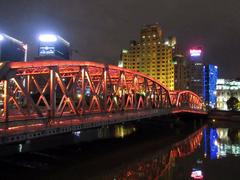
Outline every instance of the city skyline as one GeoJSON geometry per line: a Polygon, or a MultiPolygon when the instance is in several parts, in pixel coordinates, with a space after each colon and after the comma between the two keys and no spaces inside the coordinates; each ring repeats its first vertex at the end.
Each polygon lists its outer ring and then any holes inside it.
{"type": "Polygon", "coordinates": [[[164,32],[168,32],[165,36],[173,35],[177,37],[177,43],[186,50],[191,47],[200,45],[204,47],[204,62],[218,65],[220,69],[220,77],[229,78],[235,78],[240,76],[236,68],[239,64],[237,60],[238,56],[238,40],[240,37],[238,21],[238,14],[237,10],[240,3],[233,0],[227,4],[221,1],[217,1],[217,3],[204,1],[194,3],[188,0],[180,3],[176,1],[164,1],[162,2],[152,1],[147,4],[142,1],[128,1],[114,2],[108,1],[100,2],[66,1],[62,0],[58,1],[28,1],[11,1],[1,0],[0,22],[0,31],[15,37],[29,44],[30,58],[33,58],[37,53],[36,49],[38,44],[37,39],[38,34],[44,32],[51,32],[59,34],[71,42],[73,49],[78,50],[79,54],[75,54],[74,58],[87,60],[98,61],[106,63],[116,64],[120,57],[120,53],[121,49],[127,47],[130,39],[137,39],[137,33],[144,24],[152,24],[158,21],[164,32]],[[183,7],[186,9],[182,12],[183,7]],[[144,11],[148,13],[140,13],[144,11]],[[8,12],[12,12],[10,16],[8,12]],[[212,10],[214,6],[214,13],[212,10]]]}

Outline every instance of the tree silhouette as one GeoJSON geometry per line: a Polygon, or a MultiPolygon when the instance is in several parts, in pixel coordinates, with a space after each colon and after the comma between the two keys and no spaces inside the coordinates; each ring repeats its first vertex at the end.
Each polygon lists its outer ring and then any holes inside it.
{"type": "Polygon", "coordinates": [[[227,105],[229,110],[236,111],[238,110],[238,106],[239,100],[235,97],[231,96],[233,97],[230,97],[227,101],[227,105]]]}

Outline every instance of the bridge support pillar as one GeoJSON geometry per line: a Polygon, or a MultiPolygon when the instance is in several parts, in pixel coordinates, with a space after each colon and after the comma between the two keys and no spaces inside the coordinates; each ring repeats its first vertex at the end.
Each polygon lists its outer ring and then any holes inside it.
{"type": "Polygon", "coordinates": [[[103,82],[104,80],[103,84],[104,88],[103,86],[103,95],[104,103],[103,101],[104,105],[103,109],[104,107],[103,111],[106,112],[107,112],[107,74],[109,70],[108,67],[108,65],[105,65],[104,70],[103,68],[104,73],[103,82]]]}
{"type": "Polygon", "coordinates": [[[56,87],[55,89],[56,85],[56,71],[55,73],[56,68],[51,68],[50,71],[50,119],[53,119],[55,117],[56,105],[56,87]]]}
{"type": "Polygon", "coordinates": [[[4,83],[4,102],[3,107],[4,105],[3,109],[4,107],[3,111],[4,109],[4,121],[7,122],[8,122],[9,110],[9,104],[8,106],[9,102],[8,104],[9,98],[9,80],[5,80],[4,83]]]}

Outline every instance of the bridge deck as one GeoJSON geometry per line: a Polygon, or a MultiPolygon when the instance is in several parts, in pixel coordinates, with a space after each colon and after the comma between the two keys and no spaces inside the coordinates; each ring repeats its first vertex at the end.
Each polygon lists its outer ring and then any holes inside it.
{"type": "Polygon", "coordinates": [[[178,110],[170,109],[162,109],[164,110],[156,109],[151,109],[153,110],[133,111],[127,112],[117,113],[97,114],[87,115],[80,117],[73,116],[56,119],[50,121],[46,118],[35,120],[24,120],[14,121],[6,123],[0,123],[0,144],[5,144],[15,142],[25,141],[25,140],[48,136],[56,134],[60,134],[65,133],[77,131],[85,129],[94,128],[115,124],[127,122],[131,121],[135,121],[148,118],[157,117],[174,113],[179,113],[183,112],[194,113],[207,114],[203,111],[195,111],[183,109],[182,111],[178,110]]]}

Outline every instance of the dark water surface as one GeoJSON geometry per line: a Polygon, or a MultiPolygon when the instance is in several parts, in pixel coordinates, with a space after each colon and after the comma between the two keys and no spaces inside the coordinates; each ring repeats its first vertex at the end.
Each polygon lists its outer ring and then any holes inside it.
{"type": "Polygon", "coordinates": [[[148,120],[130,124],[124,124],[107,127],[58,136],[54,136],[47,139],[40,139],[33,141],[29,141],[0,148],[0,179],[151,179],[164,179],[168,180],[175,179],[194,179],[190,176],[195,174],[195,178],[214,179],[239,179],[240,172],[239,168],[240,162],[240,123],[236,123],[224,122],[217,120],[212,121],[206,125],[202,124],[205,120],[191,118],[174,119],[174,123],[158,121],[158,119],[152,120],[148,120]]]}

